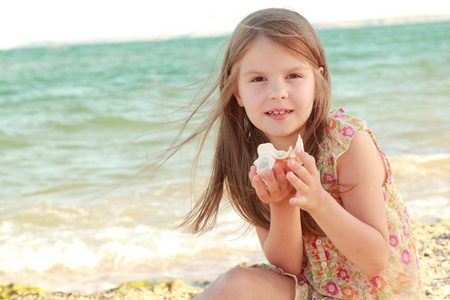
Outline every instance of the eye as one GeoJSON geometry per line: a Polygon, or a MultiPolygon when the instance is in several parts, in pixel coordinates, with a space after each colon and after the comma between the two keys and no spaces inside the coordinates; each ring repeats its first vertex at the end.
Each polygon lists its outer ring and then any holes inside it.
{"type": "Polygon", "coordinates": [[[251,82],[260,82],[264,81],[264,78],[262,77],[256,77],[252,79],[251,82]]]}
{"type": "Polygon", "coordinates": [[[291,74],[286,77],[292,79],[298,78],[301,78],[302,76],[298,74],[291,74]]]}

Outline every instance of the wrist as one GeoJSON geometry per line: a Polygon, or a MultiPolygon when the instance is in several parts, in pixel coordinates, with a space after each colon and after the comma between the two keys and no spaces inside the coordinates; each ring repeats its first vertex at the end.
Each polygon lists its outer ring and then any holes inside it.
{"type": "Polygon", "coordinates": [[[335,205],[340,206],[333,197],[324,190],[324,193],[322,193],[322,196],[319,202],[320,204],[306,210],[314,219],[319,219],[323,217],[327,218],[330,214],[329,209],[335,205]]]}
{"type": "Polygon", "coordinates": [[[292,206],[289,201],[291,199],[289,198],[287,199],[282,201],[270,203],[270,207],[272,211],[272,209],[289,210],[293,210],[297,209],[298,211],[298,207],[292,206]]]}

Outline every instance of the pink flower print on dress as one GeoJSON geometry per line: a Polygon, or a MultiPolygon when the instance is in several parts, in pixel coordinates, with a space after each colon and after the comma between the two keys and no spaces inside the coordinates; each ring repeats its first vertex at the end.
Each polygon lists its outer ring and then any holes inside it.
{"type": "Polygon", "coordinates": [[[351,126],[347,126],[342,129],[343,130],[343,134],[341,135],[346,136],[348,136],[346,137],[352,138],[355,133],[353,128],[351,126]]]}
{"type": "Polygon", "coordinates": [[[403,249],[402,256],[402,261],[407,265],[409,265],[411,261],[411,259],[409,251],[406,248],[404,251],[403,249]]]}
{"type": "Polygon", "coordinates": [[[382,286],[381,279],[380,281],[380,276],[378,275],[372,278],[372,282],[373,282],[375,286],[380,287],[382,286]]]}
{"type": "Polygon", "coordinates": [[[299,285],[309,284],[308,283],[308,282],[305,277],[302,276],[298,278],[297,281],[299,285]]]}
{"type": "Polygon", "coordinates": [[[403,233],[407,238],[409,235],[408,230],[406,225],[403,225],[403,233]]]}
{"type": "Polygon", "coordinates": [[[378,291],[383,291],[387,284],[387,283],[383,278],[378,275],[372,278],[372,282],[378,289],[378,291]]]}
{"type": "Polygon", "coordinates": [[[325,251],[325,256],[328,261],[330,258],[330,253],[329,252],[325,250],[324,253],[325,251]]]}
{"type": "Polygon", "coordinates": [[[322,179],[323,182],[333,183],[337,182],[336,181],[333,174],[328,173],[324,173],[322,179]]]}
{"type": "Polygon", "coordinates": [[[345,113],[344,109],[340,108],[342,109],[340,109],[337,111],[341,114],[337,114],[333,117],[335,118],[338,119],[345,119],[346,116],[345,113]]]}
{"type": "Polygon", "coordinates": [[[390,235],[389,238],[389,242],[392,247],[397,247],[399,243],[399,240],[397,236],[395,235],[390,235]]]}
{"type": "Polygon", "coordinates": [[[408,213],[406,209],[404,209],[403,212],[405,219],[407,224],[409,224],[409,217],[408,213]]]}
{"type": "Polygon", "coordinates": [[[346,269],[343,269],[339,267],[338,270],[337,276],[344,281],[348,280],[350,278],[346,269]]]}
{"type": "Polygon", "coordinates": [[[339,290],[335,282],[329,281],[325,286],[325,288],[329,295],[334,296],[338,294],[339,292],[339,290]]]}

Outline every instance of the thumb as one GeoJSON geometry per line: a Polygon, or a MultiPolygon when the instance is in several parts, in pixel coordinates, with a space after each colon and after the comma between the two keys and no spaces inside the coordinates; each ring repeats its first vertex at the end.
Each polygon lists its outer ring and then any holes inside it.
{"type": "Polygon", "coordinates": [[[298,196],[300,197],[291,198],[289,201],[290,204],[294,206],[301,207],[305,204],[305,198],[302,196],[298,196]]]}

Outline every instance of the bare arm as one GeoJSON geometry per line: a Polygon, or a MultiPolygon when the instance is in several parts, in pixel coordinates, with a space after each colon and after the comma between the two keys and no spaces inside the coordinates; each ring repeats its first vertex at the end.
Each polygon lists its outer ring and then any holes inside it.
{"type": "MultiPolygon", "coordinates": [[[[282,269],[287,272],[297,276],[300,274],[302,262],[302,253],[303,249],[300,222],[300,213],[298,208],[293,210],[292,207],[276,207],[271,204],[271,226],[269,230],[256,227],[256,229],[262,248],[267,259],[270,263],[282,269]]],[[[288,202],[286,206],[290,206],[288,202]]]]}
{"type": "Polygon", "coordinates": [[[348,150],[338,160],[338,172],[341,196],[345,208],[341,206],[320,186],[320,178],[315,166],[314,159],[305,153],[297,153],[304,164],[305,167],[288,162],[291,168],[297,176],[292,173],[287,174],[288,179],[298,191],[297,197],[291,200],[291,203],[309,212],[333,243],[343,254],[360,268],[369,278],[378,274],[386,267],[389,255],[388,232],[382,188],[386,173],[383,162],[375,146],[367,132],[360,131],[355,134],[348,150]]]}
{"type": "Polygon", "coordinates": [[[266,170],[265,175],[267,184],[267,188],[260,177],[258,176],[253,167],[250,173],[250,177],[260,200],[270,205],[271,219],[270,230],[256,227],[261,246],[268,261],[272,264],[283,269],[284,271],[295,275],[299,275],[301,271],[303,252],[302,235],[300,219],[300,208],[289,205],[289,199],[294,195],[295,191],[291,185],[287,182],[284,172],[280,166],[276,165],[272,170],[266,170]]]}

